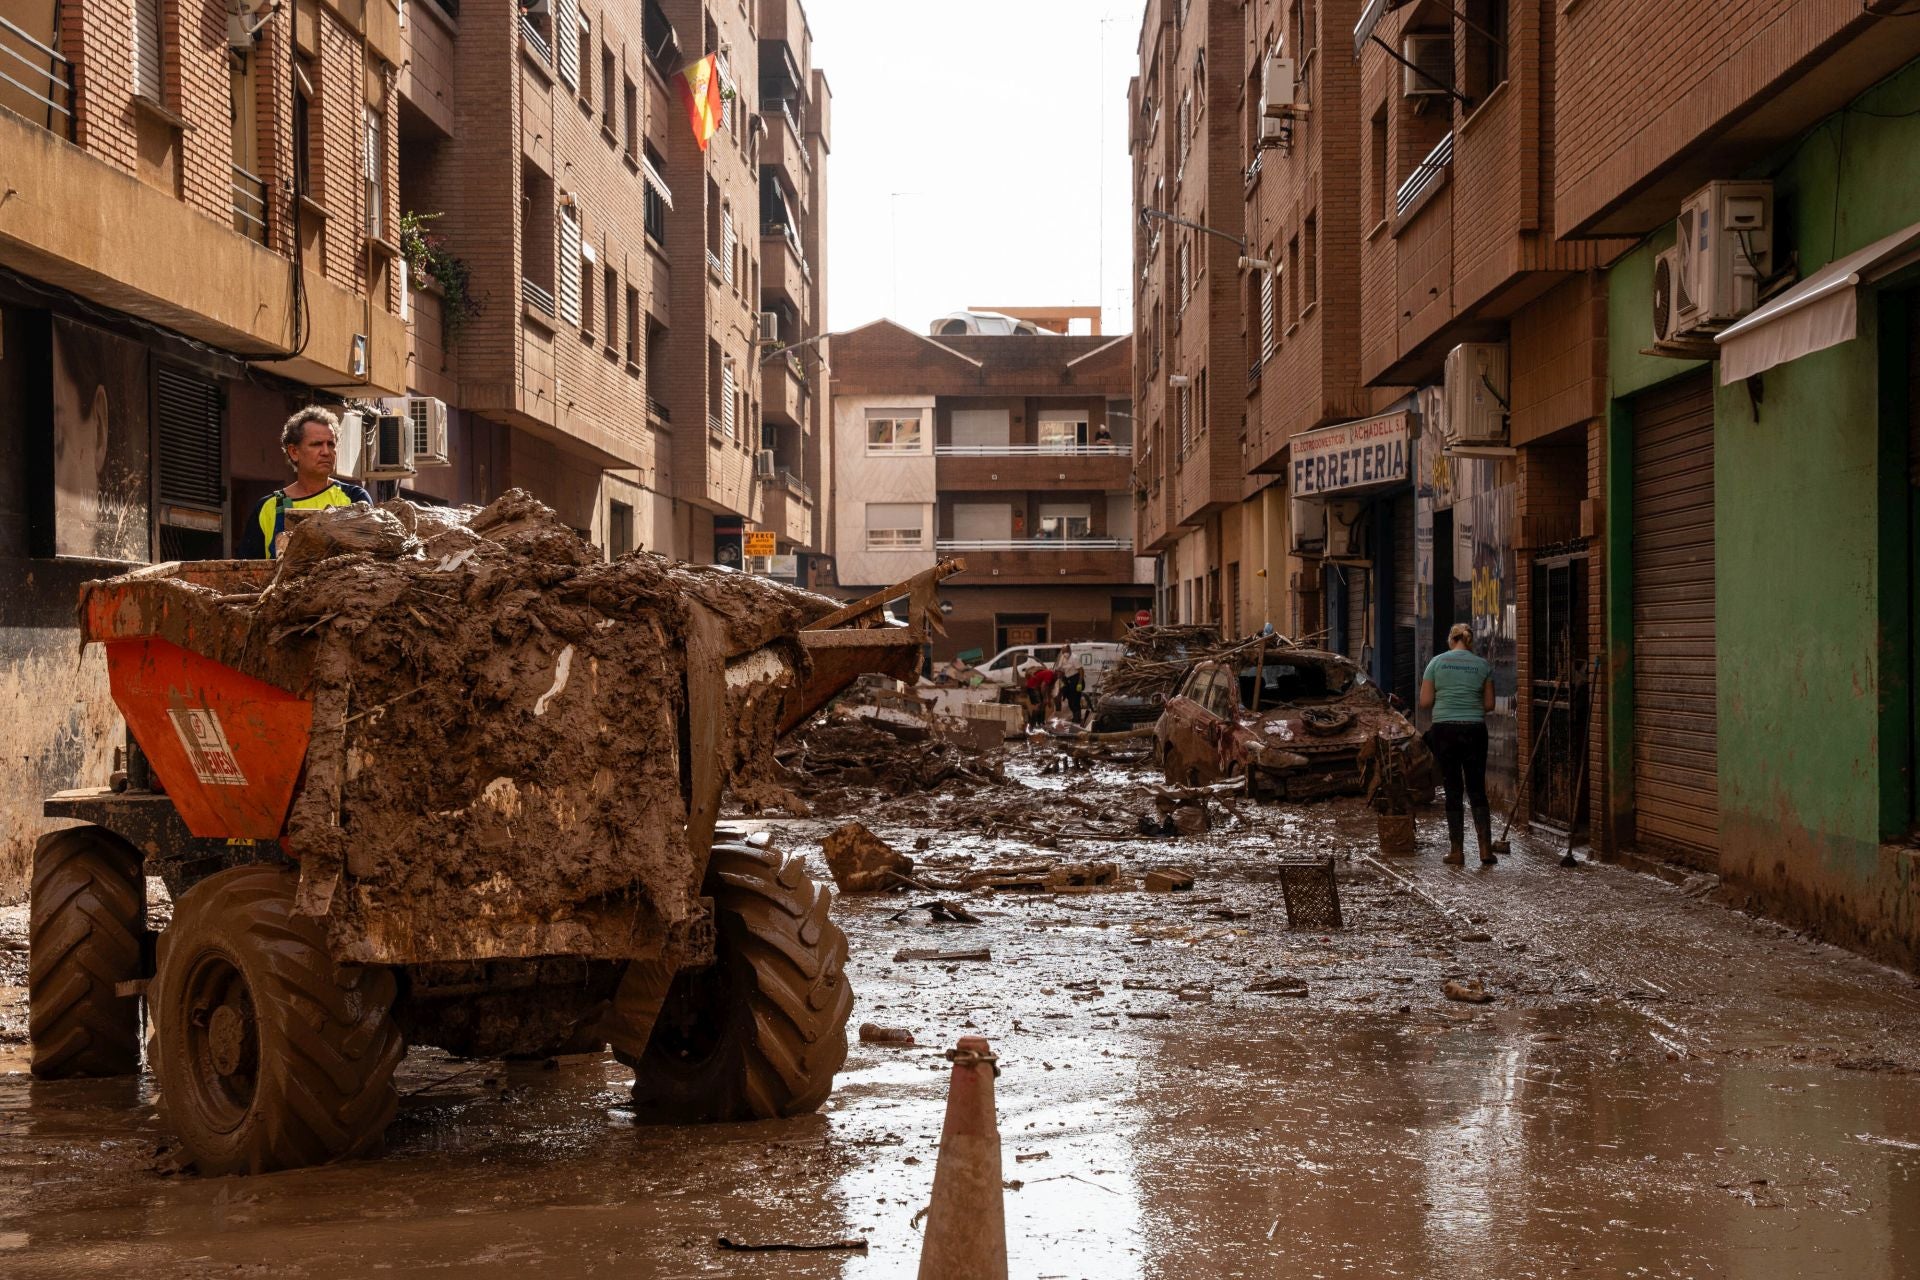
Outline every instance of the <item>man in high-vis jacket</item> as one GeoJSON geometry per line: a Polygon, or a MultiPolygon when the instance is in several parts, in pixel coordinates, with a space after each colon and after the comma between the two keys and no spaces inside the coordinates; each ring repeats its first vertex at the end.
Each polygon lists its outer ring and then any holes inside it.
{"type": "Polygon", "coordinates": [[[239,554],[241,558],[278,558],[290,531],[289,512],[318,510],[372,501],[364,488],[334,478],[339,426],[338,417],[318,405],[303,408],[286,421],[281,434],[283,449],[296,477],[293,483],[264,497],[243,532],[239,554]]]}

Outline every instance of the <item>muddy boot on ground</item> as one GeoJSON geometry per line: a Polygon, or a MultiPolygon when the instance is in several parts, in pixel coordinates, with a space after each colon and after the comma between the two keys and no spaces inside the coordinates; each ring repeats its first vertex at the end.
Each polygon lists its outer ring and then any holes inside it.
{"type": "Polygon", "coordinates": [[[1464,866],[1463,840],[1464,815],[1460,810],[1449,809],[1446,814],[1449,837],[1449,851],[1443,860],[1445,864],[1455,866],[1464,866]]]}
{"type": "Polygon", "coordinates": [[[1493,850],[1490,813],[1482,809],[1474,812],[1474,824],[1481,866],[1488,866],[1496,864],[1498,859],[1493,850]]]}

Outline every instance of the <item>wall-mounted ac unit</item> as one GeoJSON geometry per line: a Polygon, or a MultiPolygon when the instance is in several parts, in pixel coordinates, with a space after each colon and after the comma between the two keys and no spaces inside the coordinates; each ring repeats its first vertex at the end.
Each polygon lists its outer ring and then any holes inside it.
{"type": "Polygon", "coordinates": [[[1451,36],[1443,33],[1409,33],[1403,36],[1401,53],[1407,65],[1403,65],[1403,98],[1412,99],[1451,96],[1453,76],[1453,53],[1451,36]]]}
{"type": "Polygon", "coordinates": [[[1713,181],[1683,202],[1677,219],[1671,318],[1678,337],[1718,331],[1755,308],[1760,280],[1772,274],[1773,190],[1769,180],[1713,181]]]}
{"type": "Polygon", "coordinates": [[[357,411],[349,411],[341,414],[336,453],[335,474],[339,477],[350,479],[362,479],[361,465],[366,438],[366,425],[357,411]]]}
{"type": "Polygon", "coordinates": [[[1652,304],[1652,325],[1655,342],[1662,343],[1678,340],[1684,336],[1678,316],[1682,307],[1691,309],[1692,305],[1681,292],[1683,286],[1679,262],[1679,249],[1677,245],[1658,254],[1655,263],[1652,304]]]}
{"type": "Polygon", "coordinates": [[[764,341],[777,341],[779,337],[779,313],[775,311],[761,311],[760,316],[760,338],[764,341]]]}
{"type": "Polygon", "coordinates": [[[1282,117],[1297,113],[1305,108],[1299,98],[1299,86],[1296,75],[1296,64],[1291,57],[1271,56],[1265,60],[1262,97],[1262,115],[1266,117],[1282,117]]]}
{"type": "Polygon", "coordinates": [[[1263,116],[1260,120],[1260,129],[1259,140],[1262,147],[1278,144],[1287,140],[1292,121],[1283,117],[1263,116]]]}
{"type": "Polygon", "coordinates": [[[1506,445],[1508,437],[1508,405],[1510,401],[1509,348],[1503,343],[1463,343],[1452,348],[1446,356],[1444,370],[1445,403],[1444,426],[1447,445],[1506,445]]]}
{"type": "Polygon", "coordinates": [[[774,450],[761,450],[756,455],[756,476],[765,479],[771,479],[776,476],[777,470],[774,450]]]}
{"type": "Polygon", "coordinates": [[[1327,515],[1327,558],[1334,560],[1364,560],[1368,558],[1368,543],[1366,527],[1367,505],[1359,501],[1333,501],[1325,504],[1327,515]]]}
{"type": "Polygon", "coordinates": [[[1290,504],[1290,547],[1293,554],[1314,557],[1326,555],[1328,521],[1326,503],[1315,499],[1293,498],[1290,504]]]}
{"type": "Polygon", "coordinates": [[[410,461],[415,468],[450,466],[448,407],[445,402],[433,397],[410,396],[399,404],[409,425],[410,461]]]}
{"type": "Polygon", "coordinates": [[[362,455],[361,477],[367,479],[387,479],[411,476],[416,473],[410,457],[411,425],[401,414],[384,412],[362,412],[360,416],[366,431],[362,455]]]}

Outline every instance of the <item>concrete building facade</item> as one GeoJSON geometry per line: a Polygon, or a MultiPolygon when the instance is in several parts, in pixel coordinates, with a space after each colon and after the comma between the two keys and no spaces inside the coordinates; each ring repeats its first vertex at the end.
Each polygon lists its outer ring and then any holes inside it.
{"type": "Polygon", "coordinates": [[[966,559],[967,571],[942,586],[947,634],[932,645],[936,662],[963,654],[976,661],[1017,643],[1116,639],[1153,600],[1152,578],[1135,552],[1134,508],[1128,482],[1133,443],[1131,338],[1050,333],[920,335],[885,320],[834,337],[832,390],[837,584],[849,594],[878,589],[955,555],[966,559]]]}

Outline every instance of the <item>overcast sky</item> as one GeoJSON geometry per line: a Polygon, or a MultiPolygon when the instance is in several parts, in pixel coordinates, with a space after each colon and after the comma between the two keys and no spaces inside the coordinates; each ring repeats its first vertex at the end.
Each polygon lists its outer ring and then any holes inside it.
{"type": "Polygon", "coordinates": [[[1107,332],[1124,332],[1131,324],[1128,154],[1126,147],[1126,85],[1134,67],[1143,0],[803,0],[814,38],[814,62],[824,70],[833,93],[829,179],[829,328],[841,331],[887,315],[920,332],[938,314],[972,305],[1101,304],[1107,332]]]}

